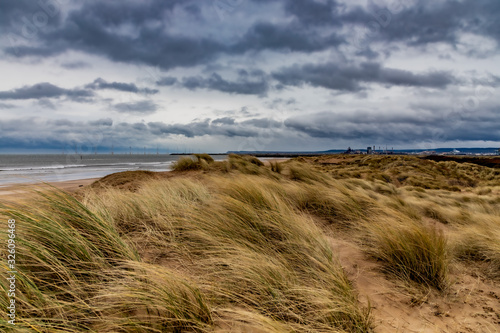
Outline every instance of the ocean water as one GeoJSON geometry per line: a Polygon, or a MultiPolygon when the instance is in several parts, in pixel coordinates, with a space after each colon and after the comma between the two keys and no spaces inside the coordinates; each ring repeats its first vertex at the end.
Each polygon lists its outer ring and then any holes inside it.
{"type": "MultiPolygon", "coordinates": [[[[156,155],[124,154],[101,154],[93,155],[87,154],[83,155],[77,154],[38,154],[36,155],[0,155],[0,186],[22,183],[53,182],[94,178],[98,178],[112,173],[131,170],[169,171],[172,163],[180,157],[163,154],[156,155]]],[[[213,158],[219,160],[225,159],[227,156],[219,155],[213,158]]]]}

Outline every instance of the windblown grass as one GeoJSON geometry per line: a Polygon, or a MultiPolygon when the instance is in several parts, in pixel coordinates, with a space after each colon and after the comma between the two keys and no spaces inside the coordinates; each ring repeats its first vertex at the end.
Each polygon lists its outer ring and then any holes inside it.
{"type": "Polygon", "coordinates": [[[469,163],[459,163],[452,161],[446,161],[438,162],[424,159],[414,156],[346,155],[335,155],[331,156],[312,157],[303,159],[318,169],[328,172],[331,176],[338,179],[361,178],[372,181],[379,180],[398,186],[411,186],[426,189],[457,191],[466,188],[474,188],[478,186],[491,186],[500,183],[500,170],[469,163]]]}
{"type": "Polygon", "coordinates": [[[185,171],[200,170],[202,169],[204,165],[209,164],[203,159],[199,159],[195,156],[193,157],[182,157],[178,160],[172,164],[172,170],[175,171],[185,171]]]}
{"type": "Polygon", "coordinates": [[[273,162],[272,161],[270,162],[269,163],[272,171],[281,174],[283,170],[283,168],[282,163],[281,163],[277,161],[273,162]]]}
{"type": "Polygon", "coordinates": [[[239,325],[246,315],[256,319],[251,325],[262,326],[279,331],[329,331],[368,332],[371,326],[369,311],[358,304],[357,295],[321,230],[310,218],[298,212],[286,197],[285,187],[299,189],[299,184],[260,176],[239,174],[232,176],[210,176],[202,182],[183,178],[146,182],[135,192],[104,188],[88,189],[81,201],[60,193],[45,194],[37,208],[23,207],[3,208],[2,215],[16,218],[25,230],[19,236],[26,245],[20,248],[20,276],[27,282],[18,287],[25,306],[18,314],[21,319],[18,327],[42,331],[140,332],[145,331],[209,331],[224,325],[239,325]],[[233,318],[227,318],[228,313],[239,314],[233,318]]]}
{"type": "MultiPolygon", "coordinates": [[[[18,275],[16,295],[17,313],[16,330],[31,332],[75,332],[88,331],[93,332],[140,331],[144,330],[162,332],[164,328],[175,329],[196,327],[201,328],[211,323],[210,314],[199,291],[181,278],[167,272],[155,274],[141,259],[139,254],[119,232],[105,214],[97,215],[71,196],[56,191],[42,194],[42,198],[34,205],[19,207],[2,207],[1,215],[16,219],[18,227],[16,257],[18,275]],[[134,320],[130,320],[130,310],[134,313],[134,320]]],[[[0,327],[6,329],[11,326],[6,323],[7,317],[0,318],[0,327]]],[[[1,303],[7,305],[6,294],[2,293],[1,303]]],[[[2,275],[2,287],[6,289],[5,280],[2,275]]]]}
{"type": "Polygon", "coordinates": [[[391,220],[385,221],[369,222],[366,227],[368,231],[368,243],[372,245],[369,253],[382,262],[384,271],[407,283],[413,282],[421,286],[435,288],[439,290],[445,289],[448,284],[447,278],[449,262],[447,252],[447,241],[443,233],[438,230],[413,221],[404,221],[391,220]]]}
{"type": "Polygon", "coordinates": [[[484,214],[480,220],[473,224],[464,225],[460,226],[455,234],[454,254],[461,260],[483,262],[486,266],[484,272],[489,276],[496,278],[500,278],[500,217],[484,216],[484,214]]]}
{"type": "MultiPolygon", "coordinates": [[[[487,267],[488,277],[498,278],[500,270],[500,189],[495,172],[465,163],[420,161],[405,157],[388,159],[336,157],[325,162],[302,159],[266,166],[253,157],[232,155],[225,161],[214,161],[203,154],[178,160],[176,171],[167,176],[149,173],[111,175],[74,197],[57,191],[40,194],[39,200],[27,206],[3,206],[0,210],[3,219],[16,218],[18,228],[18,330],[28,332],[202,332],[225,331],[300,332],[370,332],[373,326],[370,309],[358,303],[358,295],[331,246],[329,236],[337,233],[357,241],[369,260],[377,260],[389,278],[408,286],[444,290],[450,285],[449,268],[454,259],[487,267]],[[455,186],[441,178],[449,174],[456,175],[455,186]]],[[[6,315],[1,313],[0,328],[7,330],[6,315]]],[[[3,269],[0,284],[5,292],[7,285],[3,269]]],[[[0,304],[7,307],[6,293],[1,293],[0,304]]]]}

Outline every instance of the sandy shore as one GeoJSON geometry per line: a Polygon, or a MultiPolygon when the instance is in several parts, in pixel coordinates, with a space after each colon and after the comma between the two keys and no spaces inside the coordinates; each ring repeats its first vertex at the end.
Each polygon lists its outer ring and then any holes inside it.
{"type": "Polygon", "coordinates": [[[18,201],[21,199],[26,199],[32,193],[36,190],[47,189],[53,187],[63,190],[67,192],[73,192],[77,190],[82,187],[89,185],[100,178],[94,178],[92,179],[87,179],[66,181],[45,183],[25,184],[27,183],[10,185],[4,187],[0,187],[0,201],[18,201]]]}

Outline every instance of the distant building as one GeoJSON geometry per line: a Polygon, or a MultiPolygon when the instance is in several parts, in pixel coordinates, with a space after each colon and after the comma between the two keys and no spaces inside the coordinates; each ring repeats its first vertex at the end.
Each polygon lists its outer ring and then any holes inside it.
{"type": "Polygon", "coordinates": [[[372,154],[372,147],[367,147],[367,154],[372,154]]]}
{"type": "Polygon", "coordinates": [[[500,150],[499,148],[496,152],[496,155],[500,155],[500,150]]]}

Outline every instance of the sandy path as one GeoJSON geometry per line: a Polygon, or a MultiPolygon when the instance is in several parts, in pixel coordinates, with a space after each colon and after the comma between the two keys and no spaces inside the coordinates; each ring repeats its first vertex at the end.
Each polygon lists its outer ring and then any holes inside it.
{"type": "Polygon", "coordinates": [[[370,304],[377,333],[396,332],[405,333],[464,332],[500,332],[500,286],[493,281],[484,279],[462,265],[454,266],[450,273],[450,278],[453,283],[449,290],[443,294],[433,292],[428,295],[422,295],[423,299],[417,300],[394,281],[381,273],[379,264],[373,260],[369,259],[357,245],[350,241],[342,239],[330,237],[331,244],[338,256],[341,263],[358,292],[360,301],[365,305],[370,304]]]}

